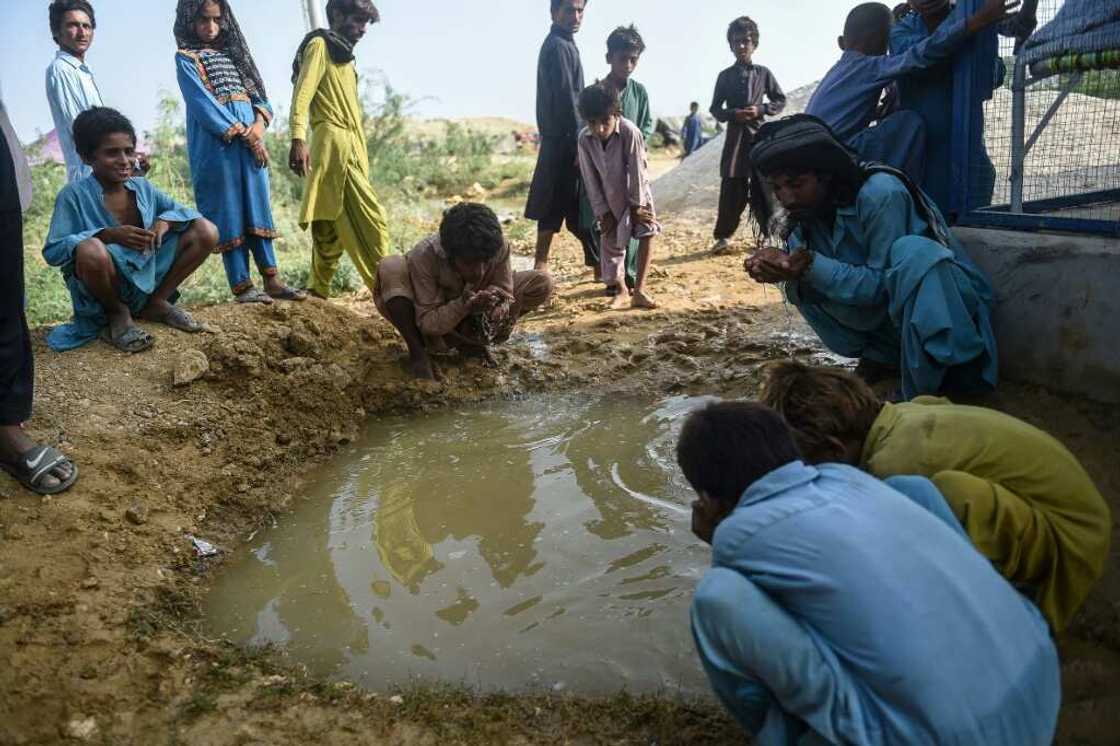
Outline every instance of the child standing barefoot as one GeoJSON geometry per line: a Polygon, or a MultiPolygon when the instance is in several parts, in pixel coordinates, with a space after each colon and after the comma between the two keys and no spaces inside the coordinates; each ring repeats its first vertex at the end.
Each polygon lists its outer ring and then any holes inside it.
{"type": "Polygon", "coordinates": [[[656,304],[644,288],[650,264],[652,239],[662,231],[656,219],[646,167],[646,155],[644,139],[638,127],[621,116],[619,94],[609,85],[597,84],[584,89],[580,94],[579,105],[581,115],[588,124],[580,134],[578,147],[580,169],[590,202],[602,230],[601,262],[602,280],[607,286],[616,285],[620,291],[611,304],[611,308],[656,308],[656,304]],[[633,294],[628,290],[624,280],[626,247],[633,237],[639,240],[637,273],[633,294]]]}

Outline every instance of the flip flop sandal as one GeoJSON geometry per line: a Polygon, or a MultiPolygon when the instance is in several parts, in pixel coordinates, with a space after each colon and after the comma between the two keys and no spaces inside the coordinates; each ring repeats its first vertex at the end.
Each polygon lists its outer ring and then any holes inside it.
{"type": "Polygon", "coordinates": [[[147,350],[154,346],[156,338],[137,326],[129,326],[126,330],[116,337],[113,336],[110,329],[102,330],[101,339],[119,351],[130,354],[136,354],[147,350]]]}
{"type": "Polygon", "coordinates": [[[297,302],[306,300],[308,296],[305,292],[299,291],[285,286],[282,291],[276,292],[269,292],[268,296],[274,299],[284,301],[293,301],[297,302]]]}
{"type": "Polygon", "coordinates": [[[257,303],[266,305],[270,305],[272,301],[271,297],[257,288],[251,287],[236,296],[235,299],[237,303],[246,304],[257,303]]]}
{"type": "Polygon", "coordinates": [[[54,495],[69,489],[78,479],[78,468],[70,459],[53,447],[42,445],[34,448],[21,456],[17,465],[0,461],[0,467],[18,481],[26,488],[41,495],[54,495]],[[55,468],[68,463],[71,468],[71,476],[54,487],[43,487],[42,482],[55,468]]]}
{"type": "Polygon", "coordinates": [[[202,332],[204,329],[202,325],[197,322],[184,310],[176,306],[172,306],[168,313],[160,322],[170,327],[184,332],[193,334],[202,332]]]}

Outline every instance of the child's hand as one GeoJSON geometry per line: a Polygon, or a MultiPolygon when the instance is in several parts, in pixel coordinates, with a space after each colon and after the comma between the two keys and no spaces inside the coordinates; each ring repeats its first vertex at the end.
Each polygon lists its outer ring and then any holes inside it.
{"type": "Polygon", "coordinates": [[[649,206],[641,205],[641,206],[631,206],[631,219],[634,223],[646,225],[653,224],[656,220],[656,215],[649,206]]]}
{"type": "Polygon", "coordinates": [[[967,29],[970,34],[975,34],[993,25],[1001,22],[1013,15],[1018,9],[1021,4],[1021,0],[986,0],[983,6],[967,20],[967,29]]]}
{"type": "Polygon", "coordinates": [[[600,227],[600,232],[603,234],[609,234],[615,232],[618,226],[616,219],[612,213],[606,213],[598,219],[600,227]]]}
{"type": "Polygon", "coordinates": [[[737,123],[746,123],[751,121],[752,117],[750,114],[750,107],[742,109],[736,109],[734,112],[734,121],[737,123]]]}
{"type": "Polygon", "coordinates": [[[264,133],[264,125],[262,121],[258,119],[254,124],[243,132],[240,136],[249,146],[255,146],[263,141],[264,133]]]}
{"type": "Polygon", "coordinates": [[[146,251],[152,248],[156,233],[138,227],[125,225],[102,230],[95,236],[106,244],[116,244],[135,251],[146,251]]]}
{"type": "Polygon", "coordinates": [[[752,105],[745,108],[744,110],[749,119],[752,120],[760,119],[762,116],[762,108],[756,105],[752,105]]]}
{"type": "Polygon", "coordinates": [[[255,144],[249,146],[254,156],[255,161],[258,168],[267,168],[270,162],[270,158],[267,149],[262,141],[260,141],[255,144]]]}
{"type": "Polygon", "coordinates": [[[157,220],[153,225],[152,231],[154,235],[152,246],[153,249],[158,249],[162,244],[167,234],[171,229],[171,225],[169,222],[162,220],[157,220]]]}

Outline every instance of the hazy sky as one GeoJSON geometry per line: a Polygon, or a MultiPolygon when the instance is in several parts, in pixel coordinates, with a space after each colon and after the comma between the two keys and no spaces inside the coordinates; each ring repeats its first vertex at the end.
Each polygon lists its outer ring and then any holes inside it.
{"type": "MultiPolygon", "coordinates": [[[[375,0],[383,17],[356,49],[359,68],[364,75],[383,74],[396,88],[421,100],[415,112],[430,117],[509,116],[531,123],[534,115],[536,56],[550,24],[547,0],[490,0],[482,3],[453,0],[375,0]]],[[[761,25],[761,46],[755,60],[770,67],[787,91],[819,78],[838,56],[835,39],[854,0],[590,0],[584,29],[577,36],[588,80],[605,75],[605,38],[615,25],[635,22],[649,46],[635,76],[649,88],[655,114],[682,114],[691,100],[699,100],[706,110],[717,73],[733,61],[725,41],[726,24],[746,12],[761,25]]],[[[99,27],[88,60],[107,104],[123,110],[142,128],[151,127],[160,90],[179,95],[174,73],[173,0],[94,0],[99,27]]],[[[0,33],[0,80],[5,101],[21,139],[29,141],[53,128],[44,92],[44,71],[56,49],[48,29],[47,0],[3,0],[5,16],[0,33]]],[[[300,0],[231,0],[276,107],[287,112],[291,92],[290,67],[295,48],[305,32],[300,0]]]]}

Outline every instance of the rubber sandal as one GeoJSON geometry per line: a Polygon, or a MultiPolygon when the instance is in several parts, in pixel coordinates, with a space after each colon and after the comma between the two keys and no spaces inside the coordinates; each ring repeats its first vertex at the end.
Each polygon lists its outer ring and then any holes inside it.
{"type": "Polygon", "coordinates": [[[250,287],[235,297],[236,302],[242,304],[259,304],[270,305],[273,299],[266,293],[255,287],[250,287]]]}
{"type": "Polygon", "coordinates": [[[154,346],[156,338],[137,326],[133,325],[126,328],[121,334],[114,337],[110,329],[106,328],[101,334],[101,339],[119,351],[129,354],[135,354],[143,352],[154,346]]]}
{"type": "Polygon", "coordinates": [[[78,467],[69,458],[53,447],[41,445],[32,449],[20,457],[18,465],[0,461],[0,467],[26,488],[41,495],[53,495],[68,490],[78,479],[78,467]],[[70,464],[71,476],[53,488],[43,487],[40,482],[55,469],[62,464],[70,464]]]}
{"type": "Polygon", "coordinates": [[[282,291],[276,292],[268,292],[268,296],[277,300],[298,302],[306,300],[308,296],[306,293],[289,287],[284,287],[282,291]]]}
{"type": "Polygon", "coordinates": [[[184,310],[176,306],[172,306],[168,313],[158,322],[183,332],[194,334],[202,332],[204,329],[202,325],[197,322],[184,310]]]}

